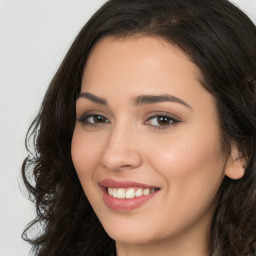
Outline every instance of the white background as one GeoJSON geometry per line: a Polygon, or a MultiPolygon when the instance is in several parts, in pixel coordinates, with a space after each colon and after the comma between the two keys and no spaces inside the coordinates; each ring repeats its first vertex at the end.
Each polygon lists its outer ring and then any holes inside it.
{"type": "MultiPolygon", "coordinates": [[[[25,133],[39,109],[42,98],[50,81],[74,38],[83,25],[105,0],[0,0],[0,125],[0,256],[24,256],[29,254],[30,247],[21,238],[22,231],[26,224],[33,219],[34,215],[33,205],[24,197],[25,192],[20,176],[20,170],[22,162],[26,155],[24,144],[25,133]]],[[[237,0],[235,1],[256,23],[256,0],[237,0]]]]}

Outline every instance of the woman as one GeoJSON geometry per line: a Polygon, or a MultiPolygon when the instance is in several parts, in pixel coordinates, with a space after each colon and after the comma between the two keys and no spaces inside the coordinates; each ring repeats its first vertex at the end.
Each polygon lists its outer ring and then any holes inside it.
{"type": "Polygon", "coordinates": [[[255,255],[256,221],[254,214],[256,207],[256,157],[255,153],[256,129],[256,102],[255,87],[256,65],[256,27],[243,12],[226,0],[109,0],[86,24],[75,40],[52,81],[44,99],[41,110],[31,127],[29,137],[34,139],[36,153],[25,160],[22,168],[24,180],[37,208],[37,217],[25,231],[24,238],[31,242],[37,255],[167,255],[228,256],[255,255]],[[31,227],[42,224],[42,232],[31,239],[26,235],[31,227]],[[30,180],[30,169],[35,180],[30,180]]]}

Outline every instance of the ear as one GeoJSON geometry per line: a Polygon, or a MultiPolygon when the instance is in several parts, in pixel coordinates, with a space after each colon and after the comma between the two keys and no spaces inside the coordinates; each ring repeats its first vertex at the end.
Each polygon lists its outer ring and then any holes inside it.
{"type": "Polygon", "coordinates": [[[241,178],[244,176],[246,164],[246,157],[242,155],[237,146],[237,143],[233,142],[231,142],[231,149],[230,154],[227,160],[225,168],[225,175],[232,179],[236,180],[241,178]]]}

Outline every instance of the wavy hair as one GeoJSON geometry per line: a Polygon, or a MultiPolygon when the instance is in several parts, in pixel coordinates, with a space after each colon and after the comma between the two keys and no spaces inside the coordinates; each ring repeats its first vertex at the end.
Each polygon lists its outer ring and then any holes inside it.
{"type": "Polygon", "coordinates": [[[244,177],[239,180],[231,180],[225,176],[217,195],[218,202],[212,222],[209,246],[210,256],[234,256],[253,255],[253,248],[249,249],[249,245],[256,237],[256,120],[256,95],[248,84],[256,75],[256,28],[252,21],[238,8],[226,0],[110,0],[101,7],[84,26],[76,38],[51,82],[43,101],[40,111],[31,126],[27,134],[27,148],[29,153],[22,166],[22,175],[31,199],[36,204],[37,218],[28,225],[23,233],[23,238],[31,243],[35,255],[42,256],[82,256],[115,255],[115,245],[113,240],[107,235],[84,194],[71,159],[71,141],[76,119],[75,106],[80,90],[83,71],[88,55],[95,44],[104,37],[111,36],[123,38],[139,34],[159,37],[180,48],[203,73],[202,84],[213,96],[217,107],[222,145],[227,153],[230,149],[230,142],[235,140],[241,152],[247,158],[247,165],[244,177]],[[32,236],[34,228],[42,231],[32,236]]]}

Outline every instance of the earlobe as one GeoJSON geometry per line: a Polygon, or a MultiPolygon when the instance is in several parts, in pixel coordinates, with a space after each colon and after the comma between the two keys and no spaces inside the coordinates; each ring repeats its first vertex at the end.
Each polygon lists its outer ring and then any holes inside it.
{"type": "Polygon", "coordinates": [[[230,178],[236,180],[240,179],[244,176],[245,172],[246,162],[246,157],[242,155],[240,151],[239,151],[236,143],[231,143],[231,151],[229,157],[228,157],[225,169],[225,175],[230,178]]]}

